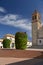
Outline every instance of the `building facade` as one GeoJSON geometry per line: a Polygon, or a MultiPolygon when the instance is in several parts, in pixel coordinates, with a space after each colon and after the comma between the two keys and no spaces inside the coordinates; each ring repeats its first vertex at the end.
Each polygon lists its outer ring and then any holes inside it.
{"type": "Polygon", "coordinates": [[[40,13],[35,10],[33,14],[32,15],[32,45],[35,45],[33,46],[38,45],[43,45],[43,24],[42,26],[41,22],[40,18],[41,19],[40,13]]]}

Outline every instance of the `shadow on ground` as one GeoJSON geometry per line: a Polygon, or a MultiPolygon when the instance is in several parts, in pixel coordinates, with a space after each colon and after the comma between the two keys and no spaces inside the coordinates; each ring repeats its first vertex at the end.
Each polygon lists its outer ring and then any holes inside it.
{"type": "Polygon", "coordinates": [[[43,52],[41,52],[41,55],[34,58],[37,59],[35,58],[41,59],[42,58],[43,60],[43,52]]]}
{"type": "MultiPolygon", "coordinates": [[[[16,62],[9,64],[6,65],[43,65],[43,53],[41,51],[41,55],[32,59],[28,60],[30,59],[18,62],[14,63],[16,62]]],[[[18,57],[18,59],[19,59],[19,58],[18,57]]]]}

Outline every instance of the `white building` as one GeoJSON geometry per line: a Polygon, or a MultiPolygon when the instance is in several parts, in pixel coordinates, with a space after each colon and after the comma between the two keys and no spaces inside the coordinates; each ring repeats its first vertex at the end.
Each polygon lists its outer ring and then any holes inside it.
{"type": "MultiPolygon", "coordinates": [[[[10,34],[6,34],[3,39],[0,39],[0,48],[3,48],[3,44],[2,43],[4,39],[8,39],[11,40],[10,47],[12,50],[14,48],[15,50],[15,35],[10,34]]],[[[32,42],[28,41],[27,42],[27,48],[32,46],[32,42]]]]}
{"type": "Polygon", "coordinates": [[[27,42],[27,48],[28,48],[32,46],[32,42],[28,41],[27,42]]]}
{"type": "Polygon", "coordinates": [[[15,48],[15,36],[11,34],[7,34],[4,36],[4,40],[5,38],[11,40],[10,47],[11,48],[15,48]]]}
{"type": "Polygon", "coordinates": [[[0,48],[3,48],[3,43],[2,45],[3,39],[0,39],[0,48]]]}

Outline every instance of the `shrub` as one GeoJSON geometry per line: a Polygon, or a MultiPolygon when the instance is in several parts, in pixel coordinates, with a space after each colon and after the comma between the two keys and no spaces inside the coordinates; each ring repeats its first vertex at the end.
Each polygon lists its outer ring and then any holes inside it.
{"type": "Polygon", "coordinates": [[[4,39],[2,43],[3,43],[3,47],[6,48],[10,48],[10,43],[12,42],[8,39],[4,39]]]}
{"type": "Polygon", "coordinates": [[[26,49],[27,45],[27,34],[24,32],[17,32],[15,36],[15,43],[16,49],[26,49]]]}

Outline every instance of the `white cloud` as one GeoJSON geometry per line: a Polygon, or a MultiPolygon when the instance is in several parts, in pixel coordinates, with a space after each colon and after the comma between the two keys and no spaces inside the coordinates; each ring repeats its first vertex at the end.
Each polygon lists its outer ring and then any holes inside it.
{"type": "Polygon", "coordinates": [[[6,13],[5,12],[7,11],[2,7],[0,7],[0,12],[6,13]]]}
{"type": "Polygon", "coordinates": [[[20,19],[19,15],[8,14],[8,15],[3,16],[5,17],[0,17],[0,23],[3,24],[12,26],[22,28],[20,29],[31,30],[31,23],[29,19],[24,19],[22,18],[20,19]]]}
{"type": "Polygon", "coordinates": [[[0,16],[0,23],[2,24],[11,26],[19,28],[27,31],[28,37],[32,37],[31,30],[31,21],[29,19],[25,19],[24,17],[24,19],[18,15],[10,14],[8,14],[4,16],[0,16]]]}
{"type": "MultiPolygon", "coordinates": [[[[8,14],[7,14],[3,16],[1,14],[0,17],[0,23],[2,24],[11,26],[16,27],[21,29],[26,30],[26,31],[30,38],[31,36],[32,38],[31,31],[31,23],[30,19],[21,18],[23,17],[20,15],[8,14]]],[[[2,7],[0,7],[0,13],[3,12],[1,13],[6,13],[6,9],[5,9],[2,7]]]]}

